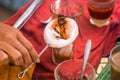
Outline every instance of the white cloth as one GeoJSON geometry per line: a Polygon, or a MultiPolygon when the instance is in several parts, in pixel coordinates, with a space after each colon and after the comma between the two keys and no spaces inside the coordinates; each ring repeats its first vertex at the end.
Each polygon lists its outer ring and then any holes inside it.
{"type": "Polygon", "coordinates": [[[65,18],[66,22],[67,20],[68,26],[66,29],[67,35],[68,33],[68,38],[66,39],[59,39],[61,38],[57,39],[59,38],[55,37],[60,35],[53,29],[55,28],[52,28],[53,23],[55,20],[55,19],[51,21],[51,22],[46,25],[44,32],[44,39],[46,43],[47,44],[51,47],[58,48],[64,47],[74,42],[74,41],[78,35],[79,31],[78,30],[78,26],[75,20],[74,20],[70,18],[65,18]]]}

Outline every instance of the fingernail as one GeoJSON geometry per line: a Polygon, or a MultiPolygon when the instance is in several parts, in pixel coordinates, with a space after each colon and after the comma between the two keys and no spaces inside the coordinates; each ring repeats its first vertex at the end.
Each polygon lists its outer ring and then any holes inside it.
{"type": "Polygon", "coordinates": [[[39,57],[36,61],[36,63],[40,63],[40,60],[39,57]]]}

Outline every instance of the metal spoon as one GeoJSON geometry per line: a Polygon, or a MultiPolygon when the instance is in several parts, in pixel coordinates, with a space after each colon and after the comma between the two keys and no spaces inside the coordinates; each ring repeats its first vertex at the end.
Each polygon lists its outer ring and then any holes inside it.
{"type": "Polygon", "coordinates": [[[80,80],[83,80],[83,77],[85,69],[87,62],[90,52],[91,48],[91,40],[89,39],[86,43],[84,54],[84,57],[83,64],[80,77],[80,80]]]}
{"type": "Polygon", "coordinates": [[[30,6],[26,9],[22,15],[21,15],[13,26],[15,27],[13,28],[16,28],[20,30],[23,26],[31,17],[35,12],[43,3],[45,0],[34,0],[30,6]]]}
{"type": "Polygon", "coordinates": [[[22,72],[18,73],[18,78],[21,79],[25,76],[26,72],[34,65],[32,64],[35,64],[37,59],[44,53],[49,46],[47,44],[38,55],[36,59],[34,59],[36,60],[32,62],[29,66],[25,68],[22,72]]]}

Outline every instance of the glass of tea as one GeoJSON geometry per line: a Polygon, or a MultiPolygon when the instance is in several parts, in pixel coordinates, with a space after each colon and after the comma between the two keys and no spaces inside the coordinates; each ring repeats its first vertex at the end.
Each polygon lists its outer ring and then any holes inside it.
{"type": "Polygon", "coordinates": [[[117,0],[88,0],[88,5],[87,3],[88,7],[88,11],[90,15],[90,23],[97,26],[98,27],[102,27],[109,24],[110,22],[111,16],[114,9],[115,1],[117,0]]]}
{"type": "Polygon", "coordinates": [[[57,65],[63,61],[70,59],[74,58],[73,57],[73,47],[74,49],[73,44],[69,44],[69,45],[59,48],[52,48],[52,58],[53,62],[57,65]]]}
{"type": "Polygon", "coordinates": [[[59,16],[59,17],[54,19],[46,25],[44,32],[44,39],[47,45],[48,44],[50,48],[51,46],[52,52],[52,58],[53,62],[57,65],[63,61],[70,59],[72,59],[73,55],[74,42],[76,39],[79,33],[78,26],[75,20],[74,19],[63,16],[59,16]]]}
{"type": "MultiPolygon", "coordinates": [[[[81,71],[82,67],[83,61],[78,59],[70,59],[72,60],[67,60],[63,62],[58,65],[57,66],[54,71],[54,74],[55,80],[80,80],[81,71]]],[[[84,74],[83,79],[84,80],[95,80],[96,76],[95,70],[94,69],[92,65],[88,63],[87,63],[84,74]]]]}
{"type": "Polygon", "coordinates": [[[111,80],[120,80],[120,45],[115,46],[111,51],[110,54],[110,59],[111,73],[111,80]]]}
{"type": "Polygon", "coordinates": [[[77,21],[79,21],[83,12],[84,8],[82,4],[81,5],[80,1],[72,0],[55,0],[51,3],[50,7],[50,11],[52,18],[55,18],[59,16],[57,15],[62,15],[75,19],[77,21]]]}

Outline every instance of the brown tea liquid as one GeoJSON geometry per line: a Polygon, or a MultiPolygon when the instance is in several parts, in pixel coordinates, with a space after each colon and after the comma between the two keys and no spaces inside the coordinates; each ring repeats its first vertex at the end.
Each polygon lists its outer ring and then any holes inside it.
{"type": "Polygon", "coordinates": [[[115,54],[115,55],[113,55],[112,59],[113,63],[111,63],[111,80],[120,80],[120,52],[115,54]],[[113,63],[115,63],[114,65],[113,63]],[[116,64],[116,65],[115,65],[116,64]]]}
{"type": "Polygon", "coordinates": [[[54,48],[52,49],[53,55],[53,60],[55,63],[56,64],[62,63],[61,62],[72,58],[73,53],[71,49],[70,53],[69,51],[67,52],[63,51],[62,53],[61,48],[54,48]]]}
{"type": "Polygon", "coordinates": [[[95,8],[94,8],[90,5],[88,5],[88,8],[90,15],[92,18],[101,20],[102,19],[108,19],[111,15],[113,11],[114,7],[110,7],[106,9],[101,9],[103,10],[95,8]]]}

